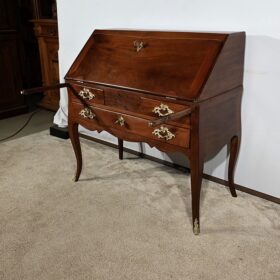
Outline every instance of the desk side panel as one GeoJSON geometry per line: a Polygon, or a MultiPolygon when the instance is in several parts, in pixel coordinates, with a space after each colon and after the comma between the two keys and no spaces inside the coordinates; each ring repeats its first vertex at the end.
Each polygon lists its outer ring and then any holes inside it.
{"type": "Polygon", "coordinates": [[[245,41],[245,32],[240,32],[238,33],[229,34],[227,39],[206,82],[199,96],[199,100],[204,100],[225,92],[235,88],[243,84],[244,63],[245,41]]]}
{"type": "Polygon", "coordinates": [[[199,105],[199,143],[201,150],[202,157],[206,160],[210,159],[217,154],[222,147],[230,143],[233,136],[241,137],[241,103],[243,87],[241,86],[226,93],[210,99],[204,102],[199,105]]]}

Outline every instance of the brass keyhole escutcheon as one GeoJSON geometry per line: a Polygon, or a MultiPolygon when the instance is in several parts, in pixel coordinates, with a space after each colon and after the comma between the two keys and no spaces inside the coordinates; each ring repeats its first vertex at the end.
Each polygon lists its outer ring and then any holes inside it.
{"type": "Polygon", "coordinates": [[[144,42],[142,41],[137,41],[137,40],[133,42],[134,47],[135,47],[137,52],[140,52],[144,47],[144,42]]]}
{"type": "Polygon", "coordinates": [[[117,120],[116,119],[115,124],[119,124],[120,126],[124,126],[125,122],[124,118],[121,116],[119,116],[117,120]]]}

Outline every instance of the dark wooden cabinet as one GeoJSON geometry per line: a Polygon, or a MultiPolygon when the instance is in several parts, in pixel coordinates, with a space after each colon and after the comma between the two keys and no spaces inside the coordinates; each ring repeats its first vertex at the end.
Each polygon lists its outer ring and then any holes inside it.
{"type": "MultiPolygon", "coordinates": [[[[41,66],[42,78],[43,85],[47,85],[59,83],[59,74],[58,51],[59,46],[58,39],[58,34],[57,21],[54,19],[40,19],[36,20],[32,20],[34,27],[35,34],[38,40],[40,55],[41,66]]],[[[45,93],[43,98],[39,105],[42,107],[54,111],[58,110],[59,104],[59,90],[52,90],[45,93]]]]}
{"type": "Polygon", "coordinates": [[[22,66],[20,54],[20,46],[19,42],[20,38],[20,34],[18,24],[18,12],[19,14],[18,6],[13,3],[15,1],[2,0],[4,1],[0,1],[0,60],[1,64],[0,69],[0,118],[6,117],[26,111],[27,109],[24,102],[24,98],[20,94],[20,89],[22,86],[22,66]]]}
{"type": "Polygon", "coordinates": [[[18,43],[18,35],[16,31],[9,31],[3,34],[0,30],[0,59],[1,63],[0,84],[0,117],[7,117],[16,114],[22,113],[27,111],[23,96],[20,95],[20,90],[22,86],[21,66],[20,59],[18,43]]]}
{"type": "Polygon", "coordinates": [[[20,90],[24,87],[31,87],[40,84],[41,77],[40,72],[39,54],[36,39],[33,33],[32,25],[29,21],[33,15],[33,8],[31,0],[14,1],[2,0],[0,3],[0,64],[0,118],[7,117],[25,112],[28,110],[27,102],[21,94],[20,96],[20,90]]]}

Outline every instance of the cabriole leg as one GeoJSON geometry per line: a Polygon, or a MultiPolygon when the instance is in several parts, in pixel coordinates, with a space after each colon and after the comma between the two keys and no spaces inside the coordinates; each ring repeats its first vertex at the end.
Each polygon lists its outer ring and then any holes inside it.
{"type": "Polygon", "coordinates": [[[236,164],[239,148],[240,145],[239,144],[240,140],[238,136],[233,136],[235,137],[232,137],[230,145],[230,155],[229,160],[228,175],[229,187],[231,194],[233,197],[237,197],[234,181],[234,172],[236,164]]]}
{"type": "Polygon", "coordinates": [[[71,140],[72,145],[75,153],[77,164],[75,177],[73,179],[75,182],[78,181],[81,173],[82,167],[82,156],[80,143],[78,129],[78,123],[69,123],[68,126],[69,135],[71,140]]]}
{"type": "Polygon", "coordinates": [[[202,179],[203,171],[203,164],[202,160],[196,159],[191,161],[191,184],[192,204],[192,213],[193,231],[196,236],[200,233],[200,220],[199,216],[200,200],[200,195],[202,179]]]}

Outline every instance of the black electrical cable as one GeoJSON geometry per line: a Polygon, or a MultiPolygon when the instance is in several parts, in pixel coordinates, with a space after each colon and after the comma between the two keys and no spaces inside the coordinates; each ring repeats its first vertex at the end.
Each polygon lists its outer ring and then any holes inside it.
{"type": "Polygon", "coordinates": [[[25,123],[24,124],[23,126],[11,135],[4,138],[0,139],[0,142],[4,141],[11,138],[15,136],[23,130],[29,123],[35,114],[39,112],[41,110],[37,110],[33,112],[32,112],[25,123]]]}

